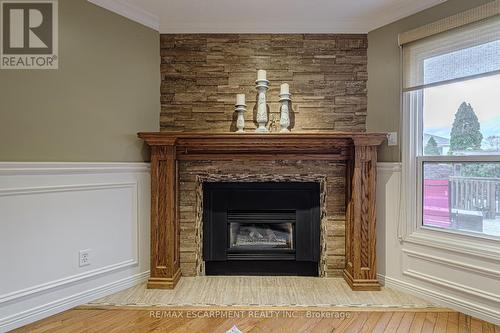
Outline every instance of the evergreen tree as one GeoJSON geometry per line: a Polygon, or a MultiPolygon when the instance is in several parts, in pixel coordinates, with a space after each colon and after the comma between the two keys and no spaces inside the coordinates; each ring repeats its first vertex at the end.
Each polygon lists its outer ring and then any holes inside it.
{"type": "Polygon", "coordinates": [[[450,152],[469,150],[480,150],[483,137],[480,131],[480,124],[476,115],[471,105],[465,102],[463,102],[456,113],[450,136],[450,152]]]}
{"type": "Polygon", "coordinates": [[[427,155],[440,155],[440,152],[434,137],[431,136],[426,145],[424,148],[424,154],[427,155]]]}
{"type": "Polygon", "coordinates": [[[498,151],[500,151],[500,136],[490,136],[486,138],[486,140],[491,150],[498,151]]]}

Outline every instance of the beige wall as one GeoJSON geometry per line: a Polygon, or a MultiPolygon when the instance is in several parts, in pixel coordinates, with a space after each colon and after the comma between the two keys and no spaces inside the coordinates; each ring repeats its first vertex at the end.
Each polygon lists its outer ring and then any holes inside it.
{"type": "Polygon", "coordinates": [[[0,161],[141,161],[148,157],[141,141],[136,138],[136,132],[158,130],[160,105],[159,84],[159,33],[82,0],[61,0],[59,4],[59,70],[0,70],[0,161]]]}
{"type": "MultiPolygon", "coordinates": [[[[398,44],[398,34],[403,32],[440,19],[488,2],[491,0],[449,0],[444,3],[368,33],[368,108],[367,131],[399,131],[400,105],[400,50],[398,44]]],[[[400,161],[400,147],[388,147],[385,143],[380,152],[380,161],[400,161]]]]}
{"type": "MultiPolygon", "coordinates": [[[[140,161],[148,158],[143,143],[135,138],[136,131],[157,130],[160,109],[159,74],[159,33],[82,0],[59,1],[59,27],[60,61],[58,70],[0,70],[0,161],[140,161]]],[[[368,108],[367,131],[399,131],[400,68],[397,38],[399,33],[485,3],[490,0],[448,0],[447,2],[368,33],[368,108]]],[[[383,146],[380,152],[380,161],[400,161],[400,148],[383,146]]]]}

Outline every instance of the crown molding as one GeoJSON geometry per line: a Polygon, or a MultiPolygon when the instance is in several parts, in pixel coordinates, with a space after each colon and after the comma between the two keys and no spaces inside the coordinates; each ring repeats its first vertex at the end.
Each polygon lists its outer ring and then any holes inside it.
{"type": "MultiPolygon", "coordinates": [[[[255,20],[250,19],[251,15],[236,19],[232,16],[224,15],[224,10],[215,18],[208,19],[203,17],[203,11],[189,16],[182,15],[178,16],[171,12],[170,15],[160,17],[159,13],[165,14],[165,2],[159,0],[155,1],[158,11],[144,9],[143,4],[138,1],[116,0],[86,0],[89,2],[132,20],[162,33],[366,33],[411,15],[447,1],[448,0],[425,0],[409,5],[407,1],[402,4],[392,6],[392,11],[382,10],[375,11],[370,15],[343,17],[337,17],[333,20],[320,20],[312,22],[306,18],[301,16],[291,24],[278,24],[263,17],[258,25],[255,20]]],[[[187,3],[181,7],[188,11],[192,6],[187,3]]]]}
{"type": "Polygon", "coordinates": [[[128,3],[117,0],[86,0],[93,4],[108,10],[152,29],[159,32],[160,26],[160,17],[136,6],[134,6],[128,3]]]}

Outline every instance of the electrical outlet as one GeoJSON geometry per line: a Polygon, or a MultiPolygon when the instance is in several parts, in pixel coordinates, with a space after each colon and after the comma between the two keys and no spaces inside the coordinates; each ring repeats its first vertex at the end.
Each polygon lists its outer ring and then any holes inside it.
{"type": "Polygon", "coordinates": [[[397,146],[398,144],[397,132],[389,132],[388,135],[388,146],[397,146]]]}
{"type": "Polygon", "coordinates": [[[79,251],[79,265],[80,267],[87,266],[91,264],[90,255],[91,250],[89,249],[85,249],[87,250],[83,250],[79,251]]]}

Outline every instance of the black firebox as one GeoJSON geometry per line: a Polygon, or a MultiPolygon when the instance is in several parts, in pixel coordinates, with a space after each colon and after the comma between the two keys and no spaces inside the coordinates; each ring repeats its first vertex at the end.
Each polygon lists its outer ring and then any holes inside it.
{"type": "Polygon", "coordinates": [[[270,182],[261,183],[257,182],[220,182],[220,183],[203,183],[204,202],[203,223],[203,254],[205,262],[205,274],[210,275],[285,275],[318,276],[318,267],[320,247],[320,201],[319,184],[312,182],[294,182],[290,183],[270,182]]]}

